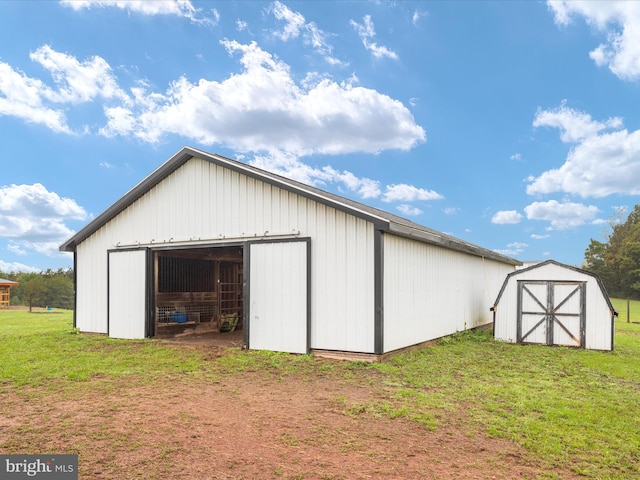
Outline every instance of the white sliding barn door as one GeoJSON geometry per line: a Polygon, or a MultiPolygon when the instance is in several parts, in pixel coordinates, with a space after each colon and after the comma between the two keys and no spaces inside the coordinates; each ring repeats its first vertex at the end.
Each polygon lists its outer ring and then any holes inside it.
{"type": "Polygon", "coordinates": [[[309,241],[293,241],[249,244],[249,309],[248,313],[249,335],[249,348],[303,354],[309,352],[309,333],[308,251],[309,241]]]}
{"type": "Polygon", "coordinates": [[[135,339],[146,338],[146,320],[147,316],[146,295],[146,268],[147,254],[146,250],[129,250],[127,251],[110,251],[108,255],[108,290],[109,294],[108,305],[108,330],[109,336],[114,338],[135,339]]]}

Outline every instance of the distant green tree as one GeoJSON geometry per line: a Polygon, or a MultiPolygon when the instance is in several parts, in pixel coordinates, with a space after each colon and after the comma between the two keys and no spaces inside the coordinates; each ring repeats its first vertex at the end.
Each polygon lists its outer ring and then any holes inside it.
{"type": "Polygon", "coordinates": [[[20,284],[20,296],[23,302],[26,302],[29,307],[29,311],[31,312],[34,306],[45,306],[44,303],[46,299],[46,287],[44,278],[40,274],[34,273],[23,273],[18,276],[18,280],[20,284]]]}
{"type": "Polygon", "coordinates": [[[45,304],[51,307],[67,309],[73,309],[74,305],[74,293],[73,282],[65,274],[56,274],[49,277],[45,277],[45,287],[46,291],[45,296],[45,304]]]}
{"type": "Polygon", "coordinates": [[[608,291],[613,296],[628,298],[640,298],[640,205],[636,205],[625,221],[610,221],[611,232],[608,236],[606,242],[602,242],[592,239],[585,252],[585,269],[599,275],[608,291]]]}

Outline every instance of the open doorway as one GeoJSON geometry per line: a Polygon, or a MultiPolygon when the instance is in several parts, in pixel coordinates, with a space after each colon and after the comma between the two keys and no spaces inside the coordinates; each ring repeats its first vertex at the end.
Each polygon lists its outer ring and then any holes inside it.
{"type": "Polygon", "coordinates": [[[243,245],[231,246],[158,250],[154,252],[154,273],[155,337],[172,337],[178,335],[213,333],[229,334],[243,331],[243,245]]]}

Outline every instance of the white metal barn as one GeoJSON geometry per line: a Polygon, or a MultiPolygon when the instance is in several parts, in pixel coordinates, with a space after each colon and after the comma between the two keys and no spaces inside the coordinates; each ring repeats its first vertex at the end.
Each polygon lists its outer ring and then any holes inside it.
{"type": "Polygon", "coordinates": [[[247,348],[330,355],[347,353],[371,359],[460,331],[491,323],[489,307],[505,276],[520,262],[467,243],[374,208],[214,154],[185,147],[60,247],[62,251],[74,252],[76,294],[75,325],[83,332],[97,332],[120,338],[156,337],[160,332],[175,331],[181,325],[195,325],[196,330],[222,331],[233,316],[247,348]]]}
{"type": "Polygon", "coordinates": [[[506,279],[492,309],[494,316],[494,337],[498,340],[514,343],[524,343],[571,346],[599,350],[612,350],[614,341],[614,318],[617,314],[613,308],[605,289],[598,276],[581,269],[550,260],[510,273],[506,279]]]}

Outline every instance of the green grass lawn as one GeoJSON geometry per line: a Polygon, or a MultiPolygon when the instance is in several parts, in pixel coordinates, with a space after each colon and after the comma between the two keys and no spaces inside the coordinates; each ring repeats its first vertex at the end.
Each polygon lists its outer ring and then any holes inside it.
{"type": "MultiPolygon", "coordinates": [[[[463,422],[470,435],[479,434],[506,438],[523,446],[545,465],[570,469],[588,478],[640,478],[640,324],[626,322],[626,316],[616,321],[615,349],[611,352],[584,351],[580,349],[499,343],[493,340],[490,331],[463,332],[445,339],[436,345],[397,356],[382,364],[322,360],[309,356],[233,350],[223,357],[208,360],[196,349],[150,340],[143,341],[117,340],[97,335],[78,334],[72,327],[71,312],[38,313],[0,311],[0,392],[28,385],[35,396],[51,382],[90,386],[94,377],[130,377],[137,382],[163,375],[191,375],[199,378],[241,374],[246,371],[261,372],[269,379],[298,374],[302,378],[312,375],[334,376],[367,386],[378,393],[359,405],[344,405],[347,412],[353,415],[403,417],[435,430],[451,421],[463,422]]],[[[632,302],[632,319],[635,311],[640,315],[640,302],[632,302]]],[[[613,300],[616,309],[623,303],[626,314],[626,300],[613,300]]]]}
{"type": "Polygon", "coordinates": [[[627,300],[622,299],[618,299],[612,298],[611,301],[614,308],[619,313],[618,320],[622,322],[640,322],[640,301],[629,301],[629,309],[627,309],[627,300]]]}
{"type": "Polygon", "coordinates": [[[0,310],[0,349],[2,361],[0,365],[0,384],[7,383],[18,386],[31,385],[40,385],[54,379],[87,380],[93,377],[137,374],[153,376],[159,374],[196,371],[201,366],[201,356],[197,352],[185,351],[178,356],[173,349],[148,340],[138,341],[112,339],[105,336],[81,334],[72,328],[72,311],[57,310],[32,313],[26,311],[0,310]]]}

